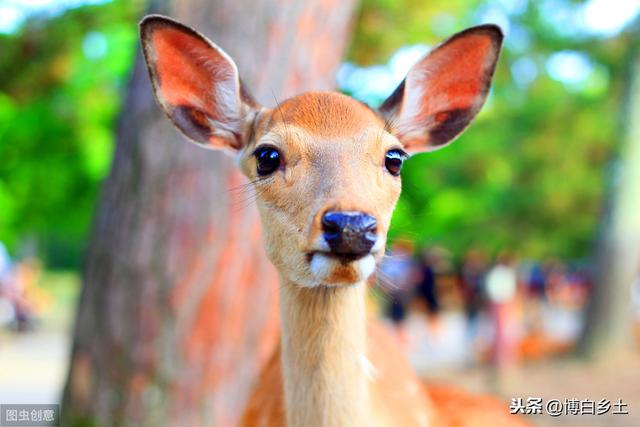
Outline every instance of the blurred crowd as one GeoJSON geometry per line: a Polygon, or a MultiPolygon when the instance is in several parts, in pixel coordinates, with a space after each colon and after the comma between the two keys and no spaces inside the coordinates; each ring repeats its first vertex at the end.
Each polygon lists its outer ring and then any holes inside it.
{"type": "MultiPolygon", "coordinates": [[[[427,369],[437,365],[466,366],[481,363],[489,364],[498,368],[505,368],[527,360],[537,360],[571,351],[582,330],[586,307],[592,283],[590,271],[584,264],[553,259],[541,261],[519,259],[512,253],[503,250],[493,258],[479,248],[471,248],[458,259],[444,247],[433,246],[417,249],[411,241],[400,240],[391,245],[377,272],[378,305],[392,330],[404,344],[414,365],[427,369]]],[[[43,265],[36,258],[28,257],[19,261],[12,260],[5,246],[0,241],[0,329],[22,332],[33,329],[45,306],[51,305],[51,298],[40,285],[43,265]]],[[[640,344],[640,271],[630,289],[630,301],[635,321],[635,337],[640,344]]]]}
{"type": "Polygon", "coordinates": [[[384,313],[398,336],[405,344],[409,353],[415,355],[415,364],[457,363],[461,364],[490,363],[499,368],[504,368],[524,360],[539,359],[571,350],[581,331],[587,300],[591,285],[590,276],[584,266],[551,259],[541,262],[517,259],[513,253],[502,251],[493,259],[480,249],[470,249],[457,261],[450,252],[440,247],[427,247],[417,252],[411,242],[399,241],[391,246],[379,270],[378,276],[384,313]]]}

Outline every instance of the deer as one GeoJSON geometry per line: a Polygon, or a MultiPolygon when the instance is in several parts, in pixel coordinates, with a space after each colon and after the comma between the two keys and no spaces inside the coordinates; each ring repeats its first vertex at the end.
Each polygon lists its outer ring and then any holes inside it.
{"type": "Polygon", "coordinates": [[[401,191],[401,166],[410,155],[437,150],[450,144],[470,123],[486,101],[504,37],[499,27],[491,24],[476,26],[457,33],[420,59],[393,93],[377,109],[337,92],[307,92],[288,99],[271,108],[259,105],[242,82],[236,64],[226,52],[195,30],[165,16],[149,15],[140,22],[141,43],[155,97],[167,117],[186,138],[202,147],[232,154],[257,195],[256,204],[261,220],[265,253],[278,271],[281,327],[280,344],[261,371],[240,422],[244,427],[449,426],[521,426],[526,424],[496,398],[423,383],[412,370],[402,350],[382,324],[368,320],[366,302],[368,283],[384,253],[391,217],[401,191]]]}

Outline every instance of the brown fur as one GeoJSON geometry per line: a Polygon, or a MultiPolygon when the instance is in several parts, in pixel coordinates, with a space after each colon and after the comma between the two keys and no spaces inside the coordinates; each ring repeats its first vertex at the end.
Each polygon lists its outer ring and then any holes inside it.
{"type": "Polygon", "coordinates": [[[328,97],[326,93],[308,92],[287,100],[283,103],[277,106],[272,114],[272,125],[287,124],[303,128],[309,133],[326,137],[333,138],[351,134],[356,134],[366,127],[373,127],[380,128],[384,126],[382,118],[375,112],[363,104],[347,96],[335,93],[328,97]]]}
{"type": "MultiPolygon", "coordinates": [[[[425,385],[416,378],[396,342],[380,324],[371,321],[368,328],[368,341],[370,358],[378,373],[371,384],[373,400],[373,407],[383,409],[383,413],[375,415],[387,421],[389,426],[414,426],[427,425],[431,427],[525,427],[529,425],[518,417],[509,414],[505,404],[492,396],[475,394],[449,387],[438,385],[425,385]],[[392,408],[392,412],[387,412],[382,408],[392,408]],[[429,424],[420,424],[424,418],[429,424]]],[[[285,427],[284,395],[282,382],[281,355],[279,349],[263,369],[240,424],[241,427],[285,427]]]]}

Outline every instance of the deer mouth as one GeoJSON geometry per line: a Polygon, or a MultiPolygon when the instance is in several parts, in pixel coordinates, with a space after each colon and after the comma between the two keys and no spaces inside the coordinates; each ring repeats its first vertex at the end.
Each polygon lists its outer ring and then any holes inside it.
{"type": "Polygon", "coordinates": [[[318,251],[307,253],[307,258],[311,272],[319,284],[331,286],[351,285],[365,280],[372,274],[375,269],[375,260],[374,255],[370,252],[362,254],[338,254],[330,252],[318,251]]]}
{"type": "Polygon", "coordinates": [[[348,264],[361,259],[366,256],[372,254],[370,252],[362,253],[346,253],[342,254],[326,251],[314,251],[306,254],[307,261],[310,263],[312,262],[314,255],[320,255],[337,261],[344,265],[348,264]]]}

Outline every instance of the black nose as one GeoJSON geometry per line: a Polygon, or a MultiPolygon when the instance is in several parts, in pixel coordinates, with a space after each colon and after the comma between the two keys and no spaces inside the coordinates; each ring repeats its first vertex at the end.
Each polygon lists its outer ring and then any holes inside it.
{"type": "Polygon", "coordinates": [[[369,215],[358,212],[338,212],[334,211],[325,213],[322,218],[322,223],[325,240],[331,249],[331,253],[344,258],[356,259],[368,254],[375,243],[376,239],[376,229],[377,223],[375,218],[369,215]]]}

